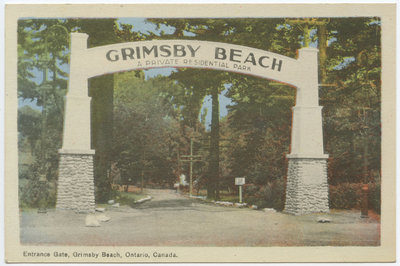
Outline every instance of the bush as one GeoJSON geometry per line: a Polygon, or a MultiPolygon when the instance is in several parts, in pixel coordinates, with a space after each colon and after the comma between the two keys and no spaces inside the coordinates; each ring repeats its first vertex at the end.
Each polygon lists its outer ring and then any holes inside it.
{"type": "Polygon", "coordinates": [[[369,185],[368,204],[369,208],[374,210],[376,213],[380,214],[381,210],[381,185],[379,184],[369,184],[369,185]]]}
{"type": "Polygon", "coordinates": [[[39,181],[40,173],[40,162],[36,160],[33,164],[26,167],[19,166],[18,170],[19,174],[19,182],[18,186],[19,190],[19,207],[22,208],[54,208],[56,204],[56,179],[51,172],[47,176],[47,182],[43,182],[43,183],[39,181]]]}
{"type": "Polygon", "coordinates": [[[247,184],[243,186],[243,201],[249,204],[256,204],[257,200],[257,199],[256,195],[260,188],[259,186],[252,184],[247,184]]]}
{"type": "Polygon", "coordinates": [[[351,209],[360,207],[361,194],[361,190],[362,184],[360,183],[342,183],[335,186],[330,185],[329,190],[329,202],[330,208],[339,209],[351,209]]]}
{"type": "Polygon", "coordinates": [[[28,174],[20,169],[19,170],[19,203],[20,207],[29,208],[35,208],[39,207],[39,204],[42,197],[42,190],[40,186],[39,179],[39,174],[36,166],[29,166],[30,173],[28,174]]]}
{"type": "Polygon", "coordinates": [[[145,195],[140,193],[124,192],[120,191],[116,191],[115,193],[115,197],[116,201],[120,203],[122,205],[134,206],[136,201],[143,198],[145,195]]]}
{"type": "Polygon", "coordinates": [[[273,208],[279,211],[283,210],[284,206],[285,192],[285,184],[284,180],[274,180],[276,181],[269,182],[265,185],[260,186],[252,185],[246,186],[244,190],[244,198],[246,203],[256,205],[260,208],[273,208]]]}
{"type": "Polygon", "coordinates": [[[19,195],[19,204],[21,208],[38,208],[42,207],[47,208],[51,208],[55,207],[56,199],[56,187],[54,183],[46,182],[48,183],[43,184],[39,182],[38,178],[33,178],[28,180],[22,179],[20,180],[19,195]]]}
{"type": "Polygon", "coordinates": [[[109,199],[114,197],[115,193],[112,191],[111,186],[111,182],[109,181],[105,175],[101,175],[99,174],[94,176],[95,188],[95,196],[96,202],[101,203],[106,203],[109,199]]]}
{"type": "MultiPolygon", "coordinates": [[[[362,196],[362,192],[361,189],[363,185],[362,183],[342,183],[335,186],[331,185],[329,188],[329,200],[330,208],[339,209],[360,209],[360,204],[362,196]]],[[[371,209],[380,214],[381,196],[381,189],[380,184],[369,183],[368,203],[369,209],[371,209]]]]}

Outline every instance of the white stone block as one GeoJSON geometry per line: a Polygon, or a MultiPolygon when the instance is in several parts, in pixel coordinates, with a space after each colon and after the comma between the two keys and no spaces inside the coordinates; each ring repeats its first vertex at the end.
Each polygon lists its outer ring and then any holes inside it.
{"type": "Polygon", "coordinates": [[[153,198],[151,196],[147,196],[147,197],[140,199],[134,202],[137,203],[143,203],[143,202],[151,200],[153,198]]]}
{"type": "Polygon", "coordinates": [[[232,206],[235,205],[231,202],[223,201],[217,201],[214,203],[219,205],[226,206],[232,206]]]}
{"type": "Polygon", "coordinates": [[[267,213],[276,213],[276,210],[272,208],[264,208],[263,211],[267,213]]]}
{"type": "Polygon", "coordinates": [[[317,220],[318,223],[330,223],[331,221],[332,220],[326,217],[318,217],[317,220]]]}
{"type": "Polygon", "coordinates": [[[92,214],[88,214],[86,217],[85,221],[85,225],[88,227],[99,227],[100,225],[99,221],[97,219],[96,215],[92,214]]]}
{"type": "Polygon", "coordinates": [[[96,219],[101,222],[108,222],[111,218],[107,216],[103,213],[100,213],[96,214],[96,219]]]}

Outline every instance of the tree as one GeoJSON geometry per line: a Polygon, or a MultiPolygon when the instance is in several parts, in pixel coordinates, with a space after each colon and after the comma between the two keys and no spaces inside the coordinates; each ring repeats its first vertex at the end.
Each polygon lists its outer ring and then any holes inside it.
{"type": "Polygon", "coordinates": [[[37,143],[40,141],[41,130],[40,125],[40,118],[41,120],[40,112],[28,106],[24,106],[18,110],[18,131],[21,139],[27,139],[29,145],[29,149],[32,155],[36,155],[34,153],[39,152],[36,148],[37,143]]]}
{"type": "Polygon", "coordinates": [[[370,182],[375,178],[379,179],[380,171],[380,133],[381,80],[380,76],[381,72],[380,27],[380,22],[378,18],[348,18],[346,19],[331,19],[331,23],[327,25],[332,43],[327,49],[328,60],[327,71],[327,83],[336,84],[336,87],[329,87],[324,89],[321,94],[321,101],[324,106],[324,113],[326,118],[324,124],[324,136],[326,140],[327,149],[333,158],[330,162],[329,167],[331,174],[330,183],[335,184],[343,182],[360,182],[363,177],[363,152],[364,147],[362,133],[367,134],[367,142],[370,147],[368,157],[370,182]],[[364,128],[369,128],[368,132],[364,132],[364,128]],[[365,121],[364,113],[368,113],[365,121]]]}
{"type": "MultiPolygon", "coordinates": [[[[62,67],[67,60],[66,50],[68,49],[68,33],[65,29],[63,20],[51,19],[35,19],[19,20],[18,27],[18,96],[21,101],[30,101],[32,107],[40,110],[41,115],[26,106],[20,109],[18,120],[18,131],[29,140],[31,152],[35,159],[32,163],[28,174],[19,177],[28,179],[27,185],[23,187],[20,193],[22,204],[37,205],[39,198],[40,187],[38,183],[40,175],[45,177],[51,184],[55,184],[58,165],[58,156],[57,151],[60,147],[63,116],[63,99],[66,89],[66,74],[62,67]],[[41,72],[42,80],[37,81],[36,77],[41,72]],[[35,122],[34,127],[31,122],[35,122]]],[[[55,201],[54,197],[49,197],[52,205],[55,201]]],[[[23,186],[24,181],[20,180],[20,185],[23,186]]]]}
{"type": "Polygon", "coordinates": [[[114,112],[114,128],[113,157],[122,173],[122,182],[129,185],[129,179],[133,183],[142,184],[142,178],[144,175],[147,183],[157,184],[160,186],[165,186],[172,187],[176,177],[175,171],[178,166],[177,155],[180,144],[180,140],[179,123],[176,119],[176,114],[169,98],[164,96],[164,92],[177,84],[165,77],[158,77],[145,80],[142,71],[116,74],[114,112]]]}
{"type": "MultiPolygon", "coordinates": [[[[32,182],[38,182],[36,172],[44,172],[51,184],[56,182],[58,166],[58,151],[61,147],[63,119],[64,98],[67,90],[68,64],[69,34],[73,31],[83,31],[91,34],[90,45],[98,45],[104,42],[112,43],[115,19],[97,20],[95,24],[93,20],[65,19],[21,19],[18,24],[18,97],[22,100],[28,100],[42,112],[41,124],[44,126],[40,132],[40,145],[36,146],[34,152],[42,154],[36,163],[31,176],[32,182]],[[36,82],[38,72],[42,73],[42,81],[36,82]]],[[[96,159],[95,172],[101,166],[96,159]]],[[[95,146],[101,151],[101,145],[96,141],[95,146]]],[[[20,119],[18,123],[22,126],[26,121],[20,119]]],[[[26,134],[36,134],[33,131],[26,134]]],[[[97,156],[103,153],[99,152],[97,156]]]]}

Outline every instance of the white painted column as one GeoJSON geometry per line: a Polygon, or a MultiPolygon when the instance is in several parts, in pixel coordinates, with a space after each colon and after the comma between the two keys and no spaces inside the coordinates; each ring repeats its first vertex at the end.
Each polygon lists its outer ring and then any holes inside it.
{"type": "Polygon", "coordinates": [[[62,150],[72,151],[87,151],[91,150],[91,125],[90,121],[91,117],[91,99],[88,95],[88,78],[82,66],[89,63],[86,60],[87,43],[88,35],[80,33],[71,33],[70,70],[68,88],[68,92],[66,96],[63,142],[62,150]]]}
{"type": "Polygon", "coordinates": [[[80,33],[71,33],[70,71],[67,96],[66,97],[63,134],[63,142],[62,149],[59,150],[60,157],[59,168],[59,176],[57,192],[57,209],[70,209],[79,212],[94,212],[95,208],[93,166],[93,156],[95,151],[91,149],[91,99],[88,95],[88,80],[84,66],[89,63],[86,59],[87,43],[88,35],[80,33]]]}
{"type": "Polygon", "coordinates": [[[298,85],[296,99],[296,104],[293,108],[293,114],[291,142],[291,153],[287,155],[288,161],[288,170],[286,194],[285,212],[297,215],[316,212],[329,212],[329,207],[327,173],[327,161],[328,155],[324,154],[323,143],[322,120],[322,108],[319,104],[318,85],[318,49],[312,48],[301,48],[299,52],[298,60],[304,72],[298,78],[298,85]]]}

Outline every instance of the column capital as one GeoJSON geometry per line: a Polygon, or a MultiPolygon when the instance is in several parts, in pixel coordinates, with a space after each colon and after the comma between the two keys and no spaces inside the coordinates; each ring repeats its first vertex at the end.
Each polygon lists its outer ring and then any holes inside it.
{"type": "Polygon", "coordinates": [[[88,35],[87,33],[73,32],[71,33],[71,37],[76,38],[88,39],[88,35]]]}
{"type": "Polygon", "coordinates": [[[297,106],[293,106],[292,109],[293,110],[307,110],[305,109],[312,110],[319,110],[319,111],[323,109],[323,106],[309,106],[295,105],[297,106]]]}
{"type": "Polygon", "coordinates": [[[329,154],[311,154],[304,153],[300,154],[288,154],[285,156],[289,159],[327,159],[329,158],[329,154]]]}
{"type": "Polygon", "coordinates": [[[61,154],[66,154],[87,155],[93,155],[95,154],[95,150],[91,149],[60,149],[57,151],[61,154]]]}
{"type": "Polygon", "coordinates": [[[302,53],[306,52],[304,53],[319,53],[319,50],[317,48],[309,47],[305,47],[301,48],[298,50],[300,55],[300,51],[302,53]]]}

